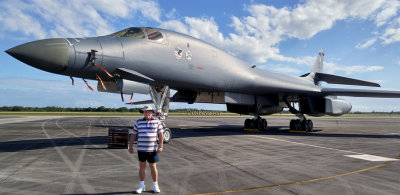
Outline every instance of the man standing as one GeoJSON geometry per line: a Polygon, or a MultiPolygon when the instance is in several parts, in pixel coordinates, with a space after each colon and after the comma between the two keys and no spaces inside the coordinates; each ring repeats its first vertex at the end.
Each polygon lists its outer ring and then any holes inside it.
{"type": "Polygon", "coordinates": [[[134,126],[129,145],[129,151],[131,154],[134,153],[133,146],[136,136],[138,136],[137,145],[138,156],[140,165],[139,175],[140,183],[136,193],[140,194],[143,191],[145,191],[145,187],[144,182],[145,177],[146,161],[149,163],[151,170],[151,174],[153,181],[153,189],[154,193],[159,193],[160,191],[158,184],[158,173],[157,169],[156,164],[159,160],[158,154],[163,151],[163,138],[164,140],[163,131],[164,133],[163,126],[160,120],[154,118],[153,115],[154,111],[150,105],[147,105],[140,111],[144,113],[144,118],[137,120],[134,126]],[[157,144],[157,136],[159,141],[159,144],[157,144]]]}

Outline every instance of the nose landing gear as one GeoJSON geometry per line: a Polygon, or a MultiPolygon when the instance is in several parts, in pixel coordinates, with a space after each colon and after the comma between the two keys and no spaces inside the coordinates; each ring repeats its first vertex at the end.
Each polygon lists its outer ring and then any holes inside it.
{"type": "Polygon", "coordinates": [[[155,104],[156,110],[155,116],[161,121],[164,128],[164,138],[163,143],[167,143],[171,140],[172,136],[172,133],[170,129],[166,127],[165,123],[163,122],[165,121],[167,116],[168,116],[170,91],[169,86],[162,86],[160,87],[156,86],[152,86],[150,89],[150,95],[154,104],[155,104]]]}

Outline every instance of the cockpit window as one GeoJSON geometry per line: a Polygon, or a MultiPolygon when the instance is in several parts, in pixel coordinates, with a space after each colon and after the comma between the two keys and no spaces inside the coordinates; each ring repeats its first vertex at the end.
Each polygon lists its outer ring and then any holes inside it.
{"type": "Polygon", "coordinates": [[[141,28],[136,28],[132,27],[134,28],[129,28],[112,34],[112,35],[122,37],[130,37],[134,38],[143,39],[145,38],[145,35],[141,28]]]}
{"type": "Polygon", "coordinates": [[[147,37],[150,41],[151,40],[161,43],[165,40],[164,39],[163,34],[158,31],[154,29],[148,27],[146,28],[142,28],[133,27],[126,29],[112,34],[113,36],[124,37],[128,37],[140,39],[145,39],[147,33],[147,37]]]}
{"type": "Polygon", "coordinates": [[[163,36],[160,32],[150,28],[147,28],[145,29],[148,37],[148,39],[153,40],[158,42],[162,42],[163,40],[163,36]]]}

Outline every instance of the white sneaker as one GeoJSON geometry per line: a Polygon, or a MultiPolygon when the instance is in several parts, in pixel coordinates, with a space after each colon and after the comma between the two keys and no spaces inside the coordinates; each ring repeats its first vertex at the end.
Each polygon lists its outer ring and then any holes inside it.
{"type": "Polygon", "coordinates": [[[153,185],[153,189],[154,193],[159,193],[160,191],[159,186],[157,185],[153,185]]]}
{"type": "Polygon", "coordinates": [[[143,185],[144,186],[139,186],[137,190],[135,191],[137,194],[141,194],[143,190],[144,192],[145,190],[145,186],[143,185]]]}

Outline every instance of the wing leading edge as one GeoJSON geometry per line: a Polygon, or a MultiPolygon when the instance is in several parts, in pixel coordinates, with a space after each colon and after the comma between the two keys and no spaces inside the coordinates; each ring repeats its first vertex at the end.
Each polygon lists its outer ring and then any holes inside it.
{"type": "Polygon", "coordinates": [[[384,90],[380,90],[360,89],[352,89],[334,88],[322,88],[321,91],[322,95],[327,96],[343,96],[362,97],[368,97],[387,98],[400,98],[400,91],[384,90]]]}

